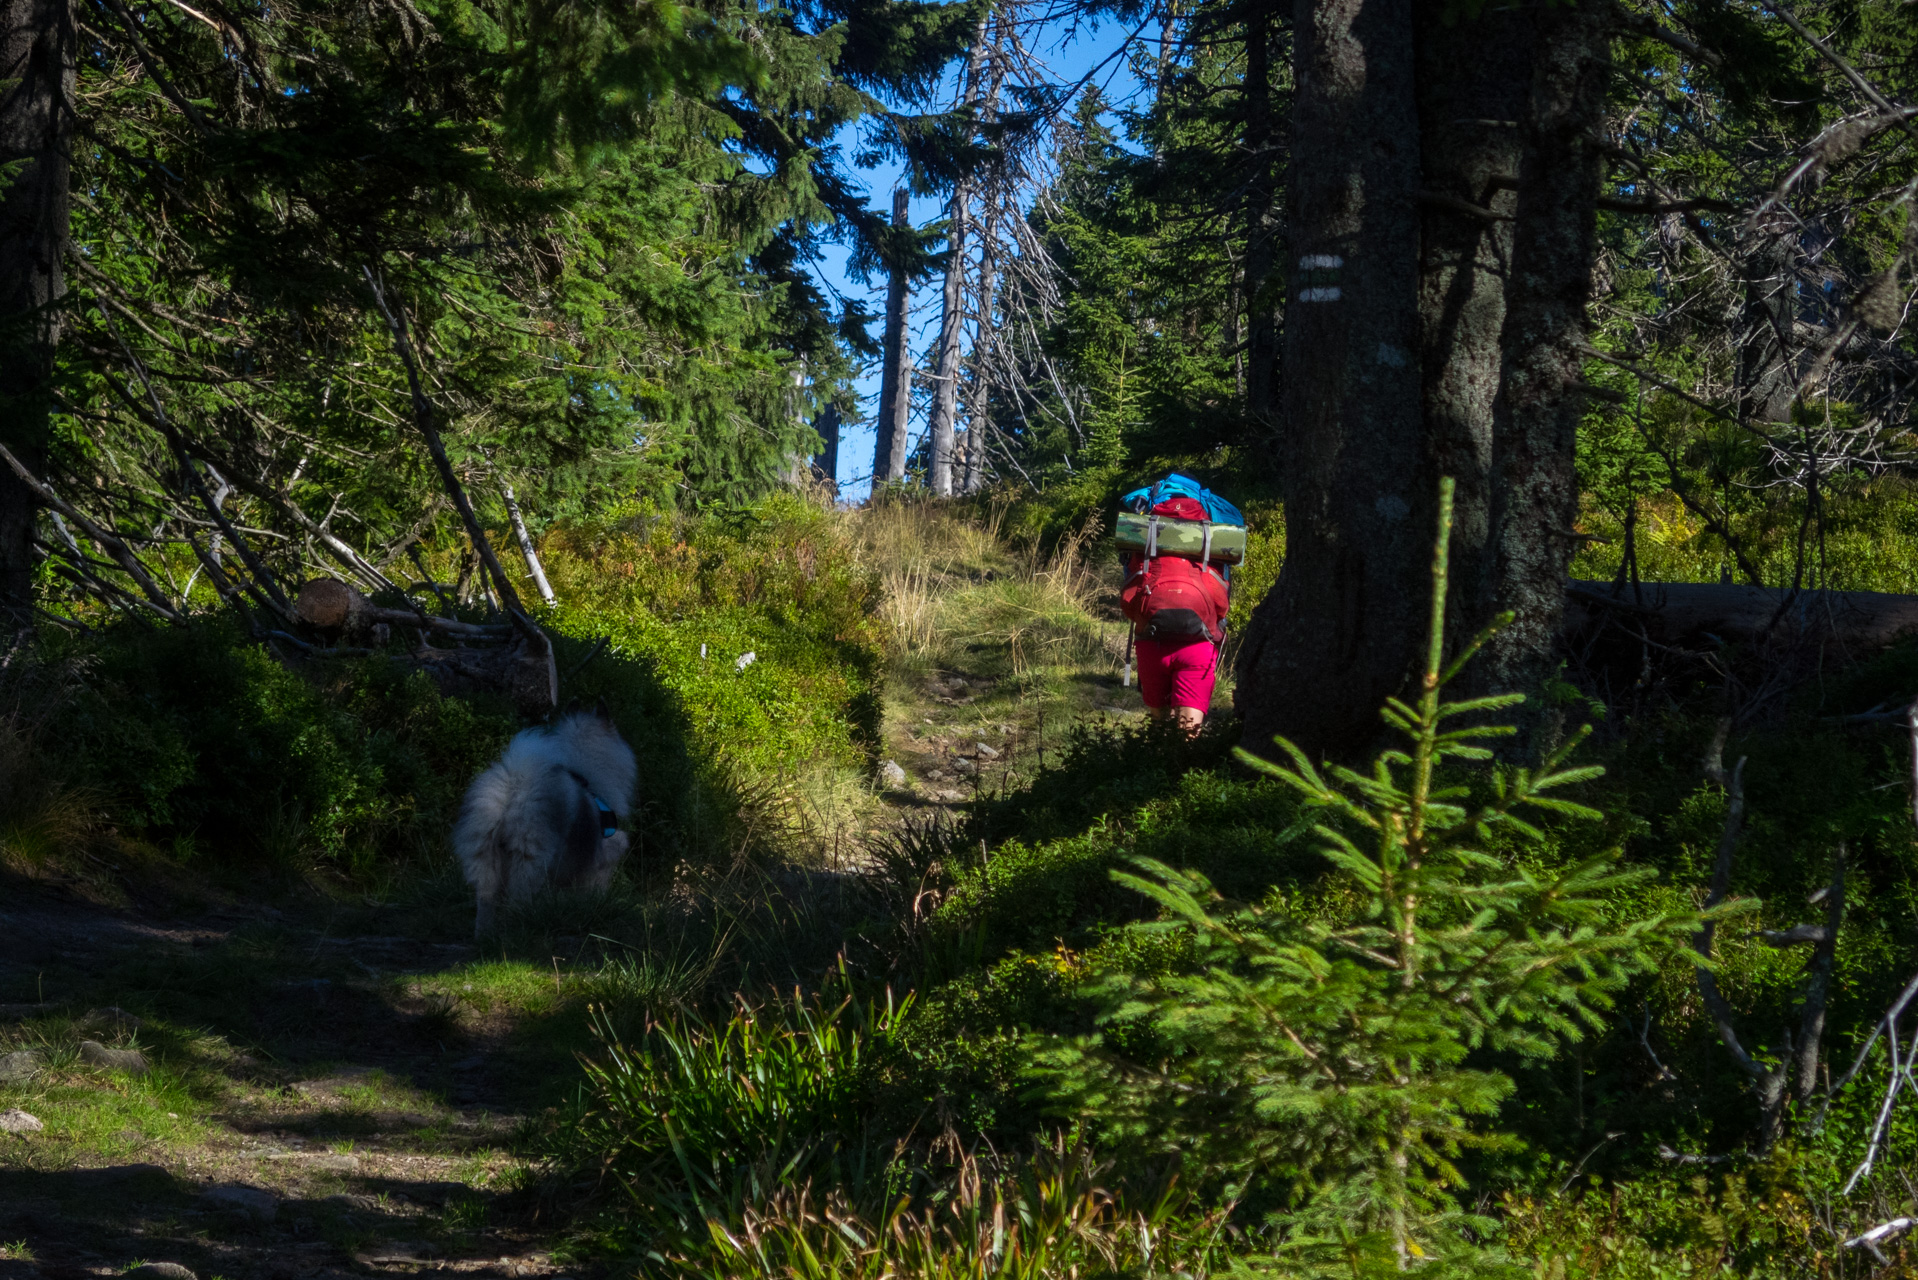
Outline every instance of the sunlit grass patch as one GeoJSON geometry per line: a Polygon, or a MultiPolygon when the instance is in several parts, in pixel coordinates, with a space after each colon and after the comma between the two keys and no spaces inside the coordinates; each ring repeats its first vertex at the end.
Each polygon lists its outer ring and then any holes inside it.
{"type": "Polygon", "coordinates": [[[212,1079],[162,1067],[140,1076],[79,1074],[70,1068],[52,1068],[43,1076],[24,1085],[0,1085],[0,1110],[19,1108],[38,1118],[44,1130],[0,1143],[0,1167],[47,1168],[119,1162],[205,1141],[214,1131],[203,1117],[225,1094],[212,1079]]]}
{"type": "Polygon", "coordinates": [[[563,997],[564,976],[552,965],[543,967],[525,959],[485,960],[441,974],[416,979],[415,986],[420,995],[442,995],[478,1014],[545,1014],[563,997]]]}

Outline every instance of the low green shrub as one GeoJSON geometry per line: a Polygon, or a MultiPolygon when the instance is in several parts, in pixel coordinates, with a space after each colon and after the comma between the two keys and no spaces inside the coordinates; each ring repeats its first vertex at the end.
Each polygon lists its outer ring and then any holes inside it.
{"type": "Polygon", "coordinates": [[[158,847],[175,859],[282,873],[322,865],[359,876],[438,849],[466,780],[497,752],[517,725],[505,705],[444,698],[425,676],[379,661],[346,661],[313,670],[295,670],[246,640],[229,617],[213,614],[167,630],[126,624],[83,637],[44,636],[32,661],[62,685],[58,708],[35,727],[41,764],[98,799],[105,818],[123,835],[158,847]]]}
{"type": "Polygon", "coordinates": [[[878,582],[858,562],[841,515],[783,493],[743,509],[693,518],[628,507],[554,530],[543,548],[559,602],[553,622],[571,636],[609,636],[616,654],[644,664],[678,708],[680,724],[662,727],[685,734],[689,749],[760,773],[816,759],[856,765],[867,764],[877,741],[884,639],[877,624],[878,582]]]}
{"type": "MultiPolygon", "coordinates": [[[[462,790],[522,724],[504,698],[442,696],[425,675],[384,655],[281,659],[246,636],[229,613],[209,613],[176,628],[123,621],[83,635],[46,633],[0,675],[0,794],[0,838],[11,862],[36,865],[106,828],[174,860],[276,874],[324,867],[366,883],[441,857],[462,790]]],[[[865,773],[877,731],[881,646],[872,577],[858,567],[841,516],[785,495],[740,510],[693,518],[625,509],[550,534],[547,558],[563,602],[542,619],[555,634],[563,699],[605,699],[641,761],[634,866],[669,867],[688,856],[729,857],[751,840],[824,843],[865,796],[846,780],[865,773]]]]}
{"type": "Polygon", "coordinates": [[[1449,765],[1489,761],[1484,741],[1513,731],[1473,722],[1523,700],[1516,694],[1445,704],[1440,693],[1481,641],[1442,662],[1451,482],[1442,487],[1429,654],[1417,706],[1390,700],[1384,716],[1408,744],[1381,754],[1368,774],[1337,767],[1324,774],[1288,742],[1289,768],[1241,752],[1241,759],[1297,792],[1317,817],[1321,848],[1357,909],[1332,921],[1224,901],[1201,874],[1138,859],[1141,874],[1112,873],[1162,907],[1165,920],[1129,926],[1139,936],[1178,932],[1190,952],[1175,968],[1109,972],[1087,989],[1118,1037],[1035,1038],[1036,1071],[1058,1106],[1136,1164],[1170,1161],[1192,1181],[1266,1212],[1268,1264],[1281,1275],[1392,1274],[1436,1258],[1432,1273],[1492,1274],[1505,1259],[1476,1242],[1488,1225],[1463,1215],[1448,1193],[1464,1183],[1455,1162],[1461,1149],[1500,1144],[1485,1122],[1514,1088],[1511,1078],[1468,1059],[1481,1046],[1543,1059],[1602,1024],[1620,991],[1690,937],[1700,918],[1688,910],[1618,923],[1611,898],[1652,872],[1617,869],[1605,855],[1557,868],[1486,852],[1495,829],[1536,847],[1547,839],[1521,812],[1575,819],[1599,816],[1552,793],[1597,776],[1597,768],[1559,769],[1576,736],[1534,770],[1498,766],[1487,776],[1458,775],[1449,765]]]}
{"type": "Polygon", "coordinates": [[[1220,759],[1229,748],[1223,731],[1190,745],[1163,725],[1148,723],[1135,728],[1090,727],[1079,732],[1058,768],[1040,776],[1030,789],[986,803],[968,831],[989,839],[990,856],[962,872],[932,921],[933,947],[950,946],[952,937],[971,939],[977,960],[989,961],[1013,949],[1048,951],[1056,942],[1086,948],[1108,930],[1149,911],[1149,904],[1113,883],[1109,872],[1142,855],[1175,867],[1199,869],[1235,896],[1258,897],[1276,884],[1316,880],[1323,865],[1310,850],[1298,798],[1286,788],[1220,759]],[[1019,835],[993,839],[1007,826],[1019,835]]]}

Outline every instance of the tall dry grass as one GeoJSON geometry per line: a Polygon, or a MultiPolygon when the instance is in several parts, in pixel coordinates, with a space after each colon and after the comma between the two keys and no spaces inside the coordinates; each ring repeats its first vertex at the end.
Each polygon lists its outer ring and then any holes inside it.
{"type": "Polygon", "coordinates": [[[1122,647],[1123,628],[1115,623],[1116,576],[1090,554],[1103,530],[1095,516],[1051,549],[1006,536],[1007,503],[975,506],[906,497],[848,514],[863,563],[878,575],[884,588],[881,616],[891,636],[896,658],[908,676],[939,668],[989,669],[989,674],[1029,678],[1064,669],[1110,664],[1122,647]]]}

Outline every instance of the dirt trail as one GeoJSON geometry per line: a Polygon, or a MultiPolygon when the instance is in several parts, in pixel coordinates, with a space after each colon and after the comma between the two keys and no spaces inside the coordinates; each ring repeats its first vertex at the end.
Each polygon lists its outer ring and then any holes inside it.
{"type": "Polygon", "coordinates": [[[94,904],[68,891],[13,880],[0,882],[0,1110],[0,1156],[0,1280],[116,1275],[139,1263],[174,1263],[203,1280],[285,1280],[432,1270],[509,1277],[561,1274],[513,1187],[519,1162],[508,1143],[550,1080],[553,1054],[522,1042],[516,1015],[467,982],[479,952],[470,944],[390,932],[334,932],[339,920],[237,903],[167,918],[94,904]]]}

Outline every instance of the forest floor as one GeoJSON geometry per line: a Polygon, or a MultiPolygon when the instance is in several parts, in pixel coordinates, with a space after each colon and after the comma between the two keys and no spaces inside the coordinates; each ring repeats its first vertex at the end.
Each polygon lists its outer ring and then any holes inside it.
{"type": "Polygon", "coordinates": [[[539,1021],[538,1001],[502,999],[473,945],[368,929],[373,910],[293,912],[239,900],[103,903],[70,886],[6,884],[0,930],[0,1111],[30,1132],[0,1133],[0,1277],[114,1275],[143,1262],[180,1264],[200,1276],[289,1278],[424,1267],[506,1277],[554,1273],[537,1233],[492,1210],[520,1162],[511,1149],[559,1048],[526,1033],[539,1021]]]}
{"type": "MultiPolygon", "coordinates": [[[[532,1189],[538,1132],[581,1082],[574,1054],[591,1046],[584,1011],[607,982],[607,950],[586,943],[592,926],[571,920],[506,954],[470,943],[471,899],[450,869],[377,896],[217,884],[179,870],[96,866],[72,876],[0,874],[0,1280],[77,1280],[165,1262],[205,1280],[293,1280],[442,1271],[500,1278],[600,1273],[608,1262],[575,1255],[532,1189]]],[[[984,548],[967,562],[950,559],[920,586],[919,644],[904,644],[888,680],[880,768],[858,828],[878,835],[909,817],[956,809],[982,792],[1017,789],[1088,724],[1115,724],[1141,715],[1138,690],[1120,685],[1123,628],[1108,575],[984,548]]]]}

